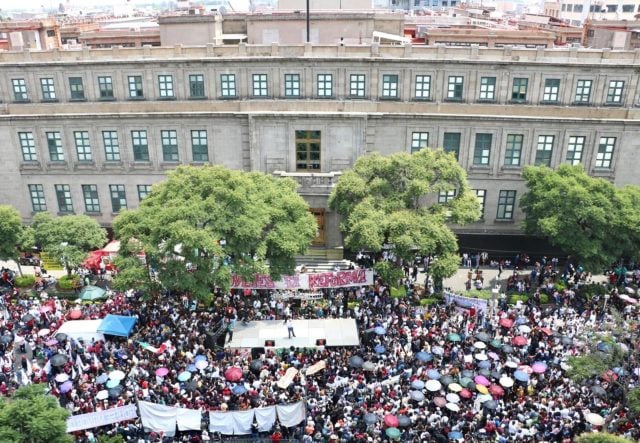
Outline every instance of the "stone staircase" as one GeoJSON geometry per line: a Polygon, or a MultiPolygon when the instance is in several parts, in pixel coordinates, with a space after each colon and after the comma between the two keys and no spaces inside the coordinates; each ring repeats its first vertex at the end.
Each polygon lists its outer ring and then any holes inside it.
{"type": "Polygon", "coordinates": [[[336,264],[342,270],[348,269],[350,262],[343,259],[343,252],[342,248],[329,249],[318,247],[311,247],[304,256],[296,256],[295,259],[297,268],[303,265],[307,267],[307,272],[319,272],[334,271],[336,264]]]}

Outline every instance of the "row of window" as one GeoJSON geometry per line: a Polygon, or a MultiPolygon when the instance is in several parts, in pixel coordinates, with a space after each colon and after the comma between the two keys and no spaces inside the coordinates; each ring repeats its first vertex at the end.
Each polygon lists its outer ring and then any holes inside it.
{"type": "MultiPolygon", "coordinates": [[[[505,166],[518,167],[522,165],[524,134],[507,134],[504,161],[505,166]]],[[[476,133],[475,140],[472,165],[477,166],[488,166],[490,163],[493,134],[485,133],[476,133]]],[[[595,162],[595,168],[607,169],[611,168],[616,141],[616,137],[600,137],[595,162]]],[[[556,137],[552,135],[539,135],[537,139],[534,164],[538,165],[550,166],[556,137]]],[[[573,165],[582,164],[586,140],[586,136],[569,136],[565,161],[573,165]]],[[[448,152],[453,152],[459,159],[461,133],[445,132],[443,139],[443,149],[448,152]]],[[[415,152],[429,146],[429,132],[412,132],[411,152],[415,152]]]]}
{"type": "MultiPolygon", "coordinates": [[[[66,184],[56,184],[54,187],[59,214],[71,214],[75,212],[70,185],[66,184]]],[[[89,214],[100,214],[101,210],[97,184],[83,184],[81,187],[85,212],[89,214]]],[[[127,198],[125,185],[119,184],[113,184],[108,186],[108,190],[111,202],[112,213],[117,213],[121,210],[127,208],[127,198]]],[[[48,210],[43,184],[29,184],[28,189],[33,211],[36,212],[43,212],[48,210]]],[[[137,185],[138,200],[141,201],[151,192],[151,185],[137,185]]]]}
{"type": "MultiPolygon", "coordinates": [[[[498,195],[496,219],[505,221],[512,220],[514,216],[516,197],[516,190],[500,190],[498,195]]],[[[481,210],[481,219],[484,219],[485,207],[487,196],[487,190],[483,189],[473,189],[480,204],[481,210]]],[[[438,203],[442,204],[446,204],[456,196],[457,192],[454,188],[454,190],[440,191],[438,195],[438,203]]]]}
{"type": "MultiPolygon", "coordinates": [[[[573,97],[573,104],[590,104],[594,99],[594,79],[576,79],[573,97]]],[[[447,77],[443,99],[453,101],[462,101],[464,97],[465,77],[461,75],[452,75],[447,77]]],[[[398,74],[382,74],[379,99],[400,99],[400,80],[398,74]]],[[[530,93],[530,79],[526,77],[517,77],[512,79],[510,100],[514,103],[524,103],[531,100],[530,93]]],[[[432,75],[415,75],[413,87],[413,97],[417,100],[432,100],[432,75]]],[[[319,98],[335,98],[335,81],[333,73],[317,74],[315,96],[319,98]]],[[[556,78],[545,78],[541,98],[542,103],[555,104],[561,101],[561,80],[556,78]]],[[[368,97],[366,74],[350,74],[348,85],[348,97],[355,99],[363,99],[368,97]]],[[[608,105],[622,105],[624,98],[625,80],[608,80],[604,102],[608,105]]],[[[477,101],[497,101],[497,78],[493,76],[482,76],[480,80],[480,85],[477,101]]],[[[285,98],[293,98],[302,97],[301,74],[297,73],[284,74],[284,87],[282,92],[285,98]]],[[[269,88],[268,74],[251,74],[251,96],[257,98],[273,96],[269,88]]],[[[235,74],[221,74],[219,96],[224,99],[238,98],[238,86],[235,74]]],[[[188,75],[189,99],[206,99],[205,79],[203,74],[188,75]]],[[[157,76],[159,99],[176,99],[173,75],[164,74],[157,76]]],[[[137,100],[146,98],[142,75],[132,75],[127,77],[128,99],[137,100]]],[[[114,84],[111,76],[98,76],[97,81],[100,100],[115,100],[114,84]]],[[[17,102],[29,102],[29,93],[25,78],[12,78],[13,99],[17,102]]],[[[86,100],[83,77],[69,77],[69,91],[71,100],[79,101],[86,100]]],[[[43,101],[57,101],[58,97],[53,78],[40,78],[41,97],[43,101]]]]}
{"type": "MultiPolygon", "coordinates": [[[[589,5],[589,12],[604,13],[614,13],[618,12],[618,4],[596,5],[589,5]]],[[[561,11],[571,12],[576,13],[582,13],[584,9],[583,4],[561,4],[561,11]]],[[[622,13],[632,13],[636,11],[636,4],[624,4],[619,6],[622,13]]],[[[640,4],[638,7],[638,12],[640,12],[640,4]]]]}

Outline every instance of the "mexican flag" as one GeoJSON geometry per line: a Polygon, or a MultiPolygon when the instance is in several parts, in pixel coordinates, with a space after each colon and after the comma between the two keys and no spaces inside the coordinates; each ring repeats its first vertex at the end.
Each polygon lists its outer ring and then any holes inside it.
{"type": "Polygon", "coordinates": [[[142,341],[138,341],[138,342],[142,348],[151,352],[155,354],[159,354],[163,353],[166,349],[167,347],[166,343],[161,344],[159,348],[157,348],[153,346],[148,343],[142,341]]]}

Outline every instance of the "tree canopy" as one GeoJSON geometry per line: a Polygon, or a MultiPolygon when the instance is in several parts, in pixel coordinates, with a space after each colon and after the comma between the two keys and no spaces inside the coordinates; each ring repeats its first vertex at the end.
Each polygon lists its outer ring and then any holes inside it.
{"type": "Polygon", "coordinates": [[[7,443],[70,443],[74,440],[66,432],[66,420],[69,415],[67,410],[59,406],[57,399],[45,393],[46,384],[36,384],[22,387],[17,390],[11,398],[1,398],[0,403],[0,441],[7,443]]]}
{"type": "Polygon", "coordinates": [[[38,245],[46,252],[56,258],[61,265],[65,267],[70,275],[72,269],[82,264],[86,258],[89,251],[102,247],[107,241],[106,230],[99,225],[95,220],[85,215],[67,215],[59,217],[54,217],[47,212],[42,212],[35,215],[32,224],[25,233],[26,244],[31,246],[38,245]]]}
{"type": "MultiPolygon", "coordinates": [[[[153,186],[151,193],[136,210],[123,211],[114,221],[114,229],[125,256],[143,250],[151,267],[156,271],[159,282],[165,288],[189,293],[201,299],[207,299],[215,286],[225,290],[229,287],[232,274],[238,274],[249,281],[258,273],[264,273],[276,278],[295,270],[294,256],[305,252],[315,235],[317,229],[314,217],[309,213],[307,204],[296,191],[297,185],[293,180],[275,178],[262,173],[235,171],[219,166],[206,166],[198,167],[182,166],[170,173],[166,181],[153,186]]],[[[116,284],[122,284],[122,278],[139,279],[143,274],[138,263],[138,271],[132,270],[126,276],[116,276],[116,284]]]]}
{"type": "Polygon", "coordinates": [[[576,439],[576,443],[632,443],[632,441],[623,437],[608,433],[604,432],[593,432],[579,435],[576,439]]]}
{"type": "Polygon", "coordinates": [[[619,189],[605,179],[589,177],[580,166],[573,166],[564,164],[553,170],[547,167],[526,167],[523,173],[528,189],[519,202],[525,214],[525,229],[527,233],[548,238],[550,242],[575,258],[588,271],[599,272],[623,256],[630,256],[635,258],[640,238],[640,214],[637,208],[640,201],[640,188],[633,186],[619,189]]]}
{"type": "MultiPolygon", "coordinates": [[[[452,275],[458,267],[457,239],[446,223],[465,224],[480,218],[479,201],[468,185],[465,172],[452,155],[440,150],[425,149],[413,154],[399,153],[388,156],[373,154],[358,158],[353,168],[342,175],[333,191],[329,201],[330,207],[342,216],[341,228],[346,246],[353,250],[364,250],[380,255],[386,246],[397,259],[411,260],[416,253],[438,256],[430,269],[435,278],[443,278],[452,275]],[[438,203],[439,192],[455,192],[455,196],[443,203],[438,203]]],[[[381,264],[382,268],[391,266],[381,264]]]]}
{"type": "Polygon", "coordinates": [[[23,229],[20,214],[14,207],[7,205],[0,205],[0,260],[13,260],[17,259],[19,252],[17,246],[21,239],[23,229]]]}

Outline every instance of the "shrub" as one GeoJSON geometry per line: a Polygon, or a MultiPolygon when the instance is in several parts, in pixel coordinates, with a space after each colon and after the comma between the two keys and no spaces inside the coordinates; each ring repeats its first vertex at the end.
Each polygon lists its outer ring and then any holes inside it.
{"type": "Polygon", "coordinates": [[[361,304],[359,303],[361,302],[356,301],[349,301],[347,304],[347,308],[349,309],[353,309],[361,304]]]}
{"type": "Polygon", "coordinates": [[[549,296],[545,293],[540,293],[539,297],[540,301],[540,304],[548,304],[549,302],[549,296]]]}
{"type": "Polygon", "coordinates": [[[623,437],[618,436],[604,432],[596,432],[590,433],[582,434],[576,438],[576,443],[631,443],[631,441],[623,437]]]}
{"type": "Polygon", "coordinates": [[[61,277],[58,281],[57,285],[60,290],[73,290],[74,286],[74,282],[80,282],[80,277],[77,275],[73,275],[70,277],[67,275],[61,277]]]}
{"type": "Polygon", "coordinates": [[[15,279],[15,285],[20,288],[24,288],[31,287],[35,284],[35,276],[30,274],[25,274],[22,276],[17,276],[15,279]]]}
{"type": "Polygon", "coordinates": [[[441,300],[440,298],[430,297],[426,298],[424,298],[420,300],[420,306],[428,306],[436,304],[438,304],[441,300]]]}
{"type": "Polygon", "coordinates": [[[402,286],[398,288],[391,287],[390,290],[390,294],[392,298],[398,298],[405,297],[406,295],[406,287],[402,286]]]}
{"type": "Polygon", "coordinates": [[[528,301],[529,297],[528,295],[520,294],[513,294],[508,297],[508,303],[511,304],[515,305],[518,301],[522,301],[522,303],[526,303],[528,301]]]}
{"type": "Polygon", "coordinates": [[[607,289],[605,285],[597,283],[593,283],[579,287],[579,293],[585,297],[585,298],[590,299],[594,296],[597,295],[601,296],[607,293],[607,289]]]}
{"type": "Polygon", "coordinates": [[[555,290],[559,291],[557,292],[562,292],[565,288],[566,290],[566,286],[565,282],[561,281],[557,282],[556,282],[554,286],[555,290]]]}
{"type": "Polygon", "coordinates": [[[462,295],[474,298],[479,298],[485,300],[491,300],[493,296],[491,290],[478,290],[472,289],[474,290],[468,291],[464,294],[462,295]]]}

